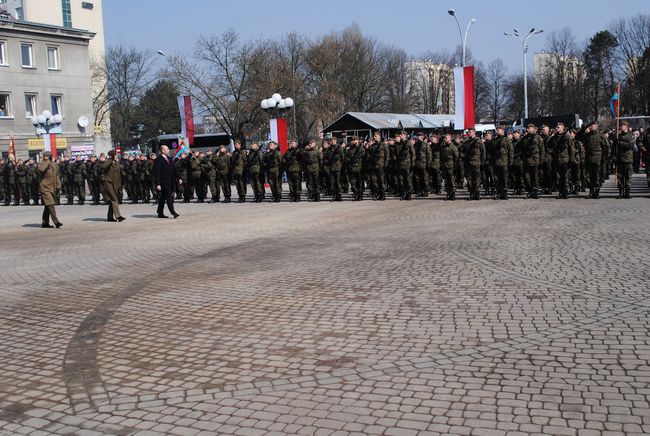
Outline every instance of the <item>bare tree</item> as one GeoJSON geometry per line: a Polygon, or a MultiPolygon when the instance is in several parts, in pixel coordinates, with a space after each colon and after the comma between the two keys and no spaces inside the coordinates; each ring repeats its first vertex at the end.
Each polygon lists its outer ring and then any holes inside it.
{"type": "MultiPolygon", "coordinates": [[[[134,142],[131,132],[137,120],[137,106],[140,99],[144,94],[153,80],[151,73],[153,60],[151,52],[118,46],[109,48],[106,54],[104,64],[96,64],[98,74],[104,74],[108,78],[107,85],[107,95],[110,106],[111,126],[111,132],[114,142],[121,144],[129,144],[134,142]]],[[[98,101],[98,113],[101,114],[105,96],[101,95],[98,101]]]]}
{"type": "Polygon", "coordinates": [[[507,68],[501,59],[496,59],[489,64],[485,72],[486,80],[487,84],[486,103],[491,118],[495,124],[500,120],[506,106],[508,96],[506,83],[507,73],[507,68]]]}

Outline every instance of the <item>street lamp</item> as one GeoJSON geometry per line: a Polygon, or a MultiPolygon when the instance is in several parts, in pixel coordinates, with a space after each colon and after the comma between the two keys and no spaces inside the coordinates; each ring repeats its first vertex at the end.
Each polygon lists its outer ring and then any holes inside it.
{"type": "Polygon", "coordinates": [[[48,134],[53,129],[60,126],[64,120],[60,114],[52,115],[51,111],[45,110],[41,114],[31,117],[31,121],[36,130],[36,134],[48,134]]]}
{"type": "Polygon", "coordinates": [[[466,66],[466,48],[468,33],[471,25],[477,21],[475,18],[471,18],[467,26],[464,37],[461,28],[460,23],[457,17],[454,9],[448,9],[448,14],[453,17],[457,24],[460,37],[461,41],[462,51],[462,67],[466,66]]]}
{"type": "MultiPolygon", "coordinates": [[[[288,146],[288,138],[287,121],[284,114],[289,110],[294,107],[294,102],[292,98],[284,98],[278,93],[274,93],[271,98],[262,100],[260,104],[262,109],[270,113],[271,114],[270,125],[271,138],[280,145],[280,149],[282,153],[285,153],[288,146]]],[[[294,113],[294,121],[295,119],[295,111],[294,113]]]]}
{"type": "Polygon", "coordinates": [[[527,119],[528,117],[528,103],[527,80],[527,62],[528,40],[531,36],[543,33],[543,29],[538,29],[532,28],[524,38],[520,33],[516,27],[512,33],[504,32],[504,36],[512,36],[519,39],[522,43],[523,58],[524,74],[524,118],[527,119]]]}

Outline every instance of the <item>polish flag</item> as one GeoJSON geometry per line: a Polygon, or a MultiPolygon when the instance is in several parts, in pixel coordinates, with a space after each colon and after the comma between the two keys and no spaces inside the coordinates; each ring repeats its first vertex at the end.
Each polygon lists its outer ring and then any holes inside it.
{"type": "Polygon", "coordinates": [[[51,151],[53,160],[57,159],[56,138],[56,134],[45,134],[44,136],[43,134],[44,147],[44,151],[51,151]]]}
{"type": "Polygon", "coordinates": [[[192,105],[191,98],[190,96],[180,96],[177,98],[181,120],[181,128],[182,136],[188,138],[190,146],[194,145],[194,125],[192,105]]]}
{"type": "Polygon", "coordinates": [[[287,122],[286,118],[272,118],[270,121],[270,136],[272,141],[278,143],[281,153],[284,155],[288,148],[288,137],[287,122]]]}
{"type": "Polygon", "coordinates": [[[474,87],[474,66],[468,67],[458,67],[454,68],[455,93],[456,113],[455,111],[454,130],[463,130],[475,127],[474,87]]]}

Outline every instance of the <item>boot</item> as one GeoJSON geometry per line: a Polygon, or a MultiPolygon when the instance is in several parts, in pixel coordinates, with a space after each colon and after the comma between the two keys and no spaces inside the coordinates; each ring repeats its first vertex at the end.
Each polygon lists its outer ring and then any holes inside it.
{"type": "Polygon", "coordinates": [[[107,216],[107,222],[116,222],[115,218],[114,217],[113,203],[112,201],[109,205],[107,216]]]}
{"type": "Polygon", "coordinates": [[[241,195],[239,195],[238,198],[237,202],[240,203],[244,203],[245,201],[245,196],[241,195]]]}
{"type": "Polygon", "coordinates": [[[594,193],[593,199],[594,197],[594,199],[598,199],[600,198],[599,194],[600,188],[595,188],[594,193]]]}
{"type": "Polygon", "coordinates": [[[629,199],[631,198],[630,189],[629,187],[626,187],[624,191],[624,197],[625,199],[629,199]]]}
{"type": "Polygon", "coordinates": [[[508,190],[506,189],[505,188],[502,192],[502,200],[508,200],[508,190]]]}
{"type": "Polygon", "coordinates": [[[450,201],[455,201],[455,191],[452,190],[450,194],[450,201]]]}
{"type": "Polygon", "coordinates": [[[44,207],[44,208],[42,216],[42,228],[53,228],[55,227],[49,224],[50,216],[49,210],[48,207],[44,207]]]}
{"type": "Polygon", "coordinates": [[[210,203],[215,203],[219,201],[213,196],[209,202],[210,203]]]}
{"type": "Polygon", "coordinates": [[[620,199],[624,198],[624,190],[622,187],[618,189],[619,193],[617,197],[615,198],[620,199]]]}
{"type": "Polygon", "coordinates": [[[57,229],[58,228],[59,228],[63,226],[63,225],[58,219],[56,213],[55,207],[53,206],[47,206],[49,214],[52,219],[53,222],[57,229]]]}

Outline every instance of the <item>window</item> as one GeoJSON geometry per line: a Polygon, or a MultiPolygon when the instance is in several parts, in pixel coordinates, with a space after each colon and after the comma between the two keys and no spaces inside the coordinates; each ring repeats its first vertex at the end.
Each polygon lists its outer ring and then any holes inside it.
{"type": "Polygon", "coordinates": [[[84,9],[93,10],[94,7],[93,3],[89,2],[82,2],[82,8],[84,9]]]}
{"type": "Polygon", "coordinates": [[[28,68],[34,68],[33,61],[33,45],[28,43],[21,43],[21,52],[22,66],[28,68]]]}
{"type": "Polygon", "coordinates": [[[59,68],[59,51],[58,47],[49,46],[47,47],[47,51],[48,69],[51,70],[58,70],[59,68]]]}
{"type": "Polygon", "coordinates": [[[4,41],[0,41],[0,65],[8,65],[6,50],[6,42],[4,41]]]}
{"type": "Polygon", "coordinates": [[[30,118],[36,115],[36,95],[34,94],[25,94],[25,105],[26,115],[29,119],[30,118]]]}
{"type": "Polygon", "coordinates": [[[63,27],[68,28],[72,28],[71,9],[70,0],[63,0],[61,1],[62,5],[63,23],[63,27]]]}
{"type": "Polygon", "coordinates": [[[18,20],[23,20],[24,18],[23,12],[23,8],[21,7],[16,7],[15,10],[15,18],[18,20]]]}
{"type": "Polygon", "coordinates": [[[61,107],[62,96],[60,95],[51,95],[51,111],[53,115],[57,115],[58,114],[62,115],[62,105],[61,107]]]}
{"type": "Polygon", "coordinates": [[[5,117],[11,117],[10,96],[8,93],[1,93],[0,91],[0,118],[5,117]]]}

